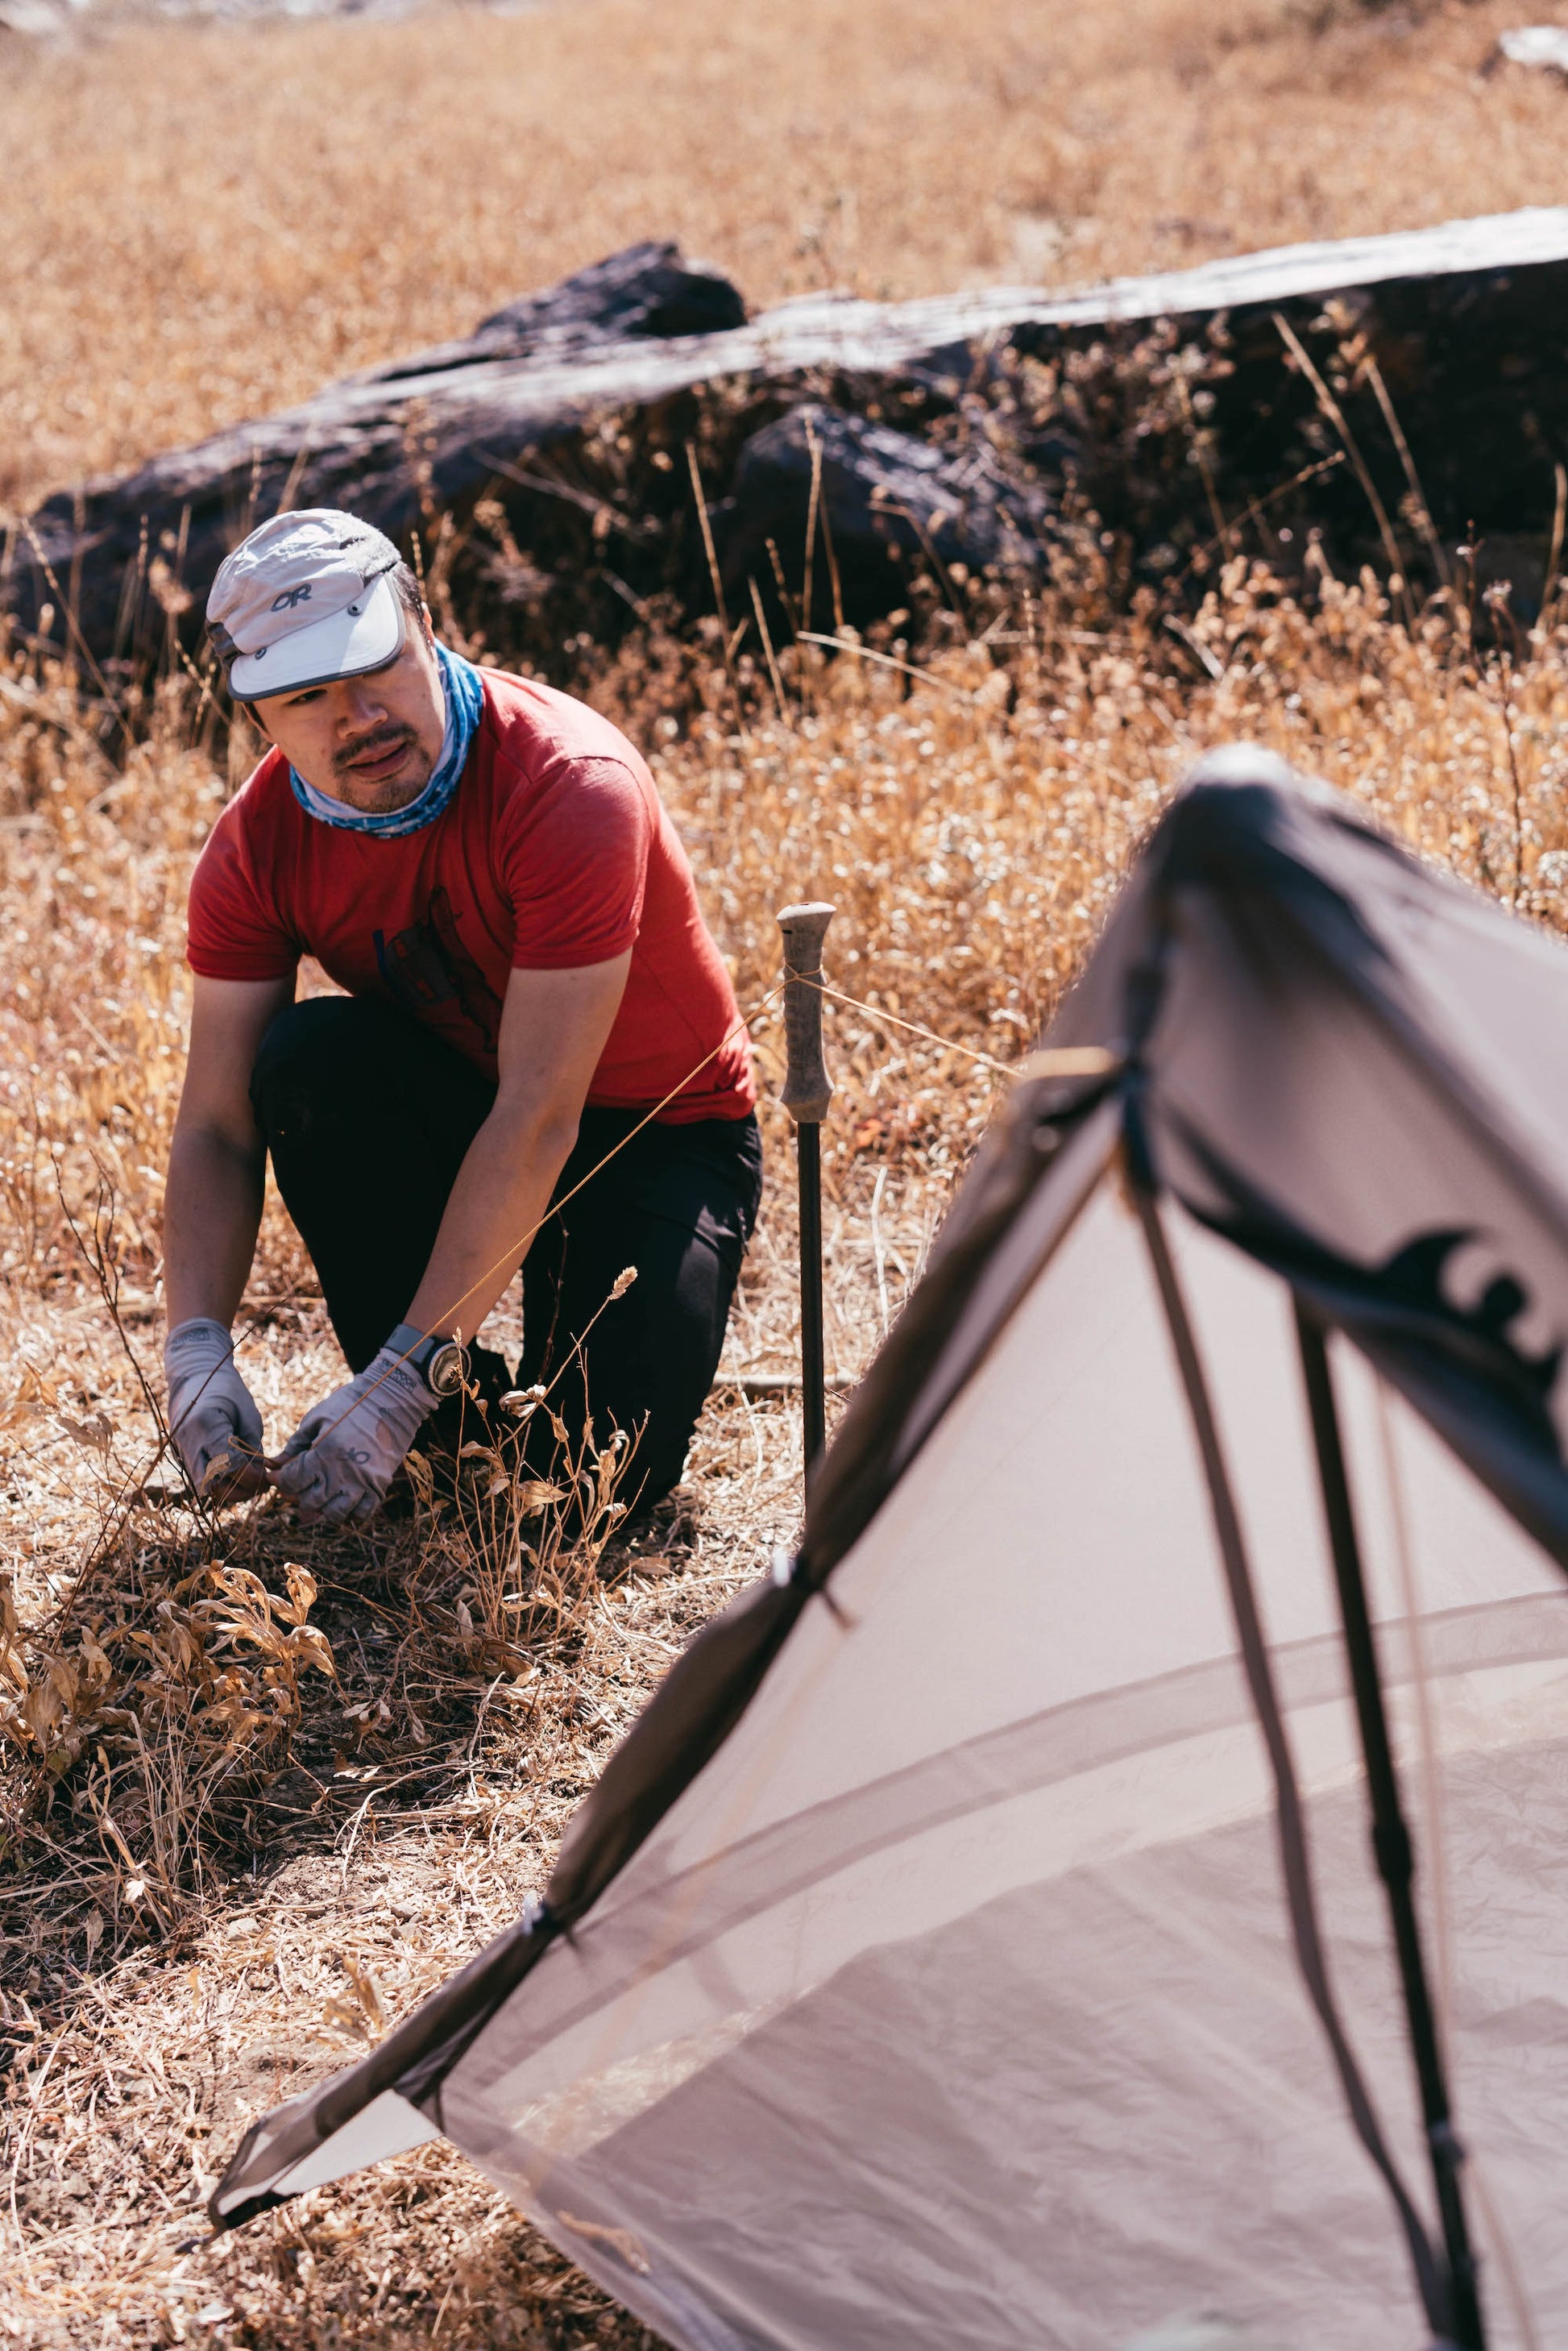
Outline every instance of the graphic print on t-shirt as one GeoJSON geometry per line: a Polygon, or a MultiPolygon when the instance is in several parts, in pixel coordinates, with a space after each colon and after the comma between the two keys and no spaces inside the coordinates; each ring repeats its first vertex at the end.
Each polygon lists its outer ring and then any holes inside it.
{"type": "Polygon", "coordinates": [[[454,1008],[472,1026],[485,1054],[496,1052],[503,1001],[474,958],[462,946],[447,888],[439,885],[431,895],[423,919],[395,935],[389,943],[381,930],[373,933],[376,959],[380,977],[396,1001],[415,1017],[438,1009],[454,1008]]]}

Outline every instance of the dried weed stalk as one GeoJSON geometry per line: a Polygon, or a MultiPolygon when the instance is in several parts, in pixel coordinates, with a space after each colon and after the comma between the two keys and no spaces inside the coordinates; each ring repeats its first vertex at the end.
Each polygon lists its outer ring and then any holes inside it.
{"type": "MultiPolygon", "coordinates": [[[[596,1454],[537,1392],[471,1436],[455,1476],[416,1459],[402,1499],[366,1529],[330,1536],[300,1528],[275,1500],[202,1518],[159,1464],[160,1195],[187,1008],[180,913],[192,859],[232,779],[193,687],[163,688],[129,755],[101,736],[64,674],[10,662],[0,697],[0,918],[16,979],[0,1011],[0,1791],[7,1888],[0,1970],[10,2181],[0,2165],[0,2230],[17,2257],[0,2312],[15,2340],[384,2345],[418,2333],[462,2345],[641,2339],[438,2149],[308,2200],[215,2252],[198,2249],[202,2187],[248,2117],[371,2041],[539,1886],[569,1811],[681,1642],[791,1531],[798,1490],[798,1417],[788,1401],[749,1398],[742,1381],[794,1361],[791,1187],[775,1186],[742,1280],[723,1378],[700,1431],[681,1509],[631,1542],[618,1527],[627,1444],[596,1454]]],[[[1568,630],[1554,618],[1478,645],[1462,579],[1406,620],[1376,580],[1315,575],[1304,595],[1237,556],[1178,640],[1149,608],[1112,624],[1091,580],[1004,612],[961,586],[926,640],[777,644],[734,661],[649,639],[604,673],[599,698],[635,710],[662,667],[685,680],[688,718],[660,717],[649,747],[745,1001],[777,978],[776,905],[793,896],[835,900],[829,977],[865,1008],[828,1008],[838,1098],[824,1140],[831,1368],[853,1377],[895,1316],[1002,1081],[958,1046],[1003,1062],[1024,1048],[1083,957],[1137,844],[1189,760],[1210,744],[1250,737],[1339,783],[1421,854],[1560,927],[1568,906],[1568,630]]],[[[275,1444],[339,1370],[308,1265],[273,1201],[241,1330],[244,1360],[275,1444]]],[[[754,1038],[764,1090],[781,1074],[779,1024],[768,1010],[754,1038]]],[[[786,1130],[770,1103],[763,1120],[776,1165],[786,1130]]]]}

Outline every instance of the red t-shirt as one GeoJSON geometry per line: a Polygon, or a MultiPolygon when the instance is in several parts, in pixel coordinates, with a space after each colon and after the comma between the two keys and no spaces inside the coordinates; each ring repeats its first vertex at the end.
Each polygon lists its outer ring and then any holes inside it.
{"type": "Polygon", "coordinates": [[[483,715],[456,793],[438,819],[413,833],[384,839],[325,825],[296,802],[282,752],[269,752],[218,820],[196,866],[190,893],[188,960],[198,975],[241,981],[286,977],[307,953],[348,992],[391,1000],[443,1037],[493,1079],[503,998],[510,970],[584,967],[632,951],[626,991],[586,1099],[597,1106],[645,1107],[676,1094],[659,1116],[670,1123],[744,1116],[755,1103],[748,1043],[727,971],[702,918],[689,862],[642,758],[612,724],[570,696],[529,680],[485,670],[483,715]]]}

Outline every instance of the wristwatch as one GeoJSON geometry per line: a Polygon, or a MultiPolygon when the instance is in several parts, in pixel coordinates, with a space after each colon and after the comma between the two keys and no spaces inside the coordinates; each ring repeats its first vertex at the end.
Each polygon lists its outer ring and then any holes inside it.
{"type": "Polygon", "coordinates": [[[456,1394],[465,1382],[470,1369],[467,1350],[455,1339],[434,1333],[421,1337],[404,1354],[403,1360],[419,1374],[432,1395],[439,1399],[456,1394]]]}

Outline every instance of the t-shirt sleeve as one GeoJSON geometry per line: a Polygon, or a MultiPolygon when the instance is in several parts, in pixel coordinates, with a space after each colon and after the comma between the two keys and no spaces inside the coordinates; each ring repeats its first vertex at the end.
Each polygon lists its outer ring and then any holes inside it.
{"type": "Polygon", "coordinates": [[[296,967],[302,948],[265,903],[248,859],[237,801],[220,819],[197,862],[189,893],[187,957],[191,968],[201,977],[249,981],[287,977],[296,967]]]}
{"type": "Polygon", "coordinates": [[[639,934],[655,820],[650,790],[627,765],[611,758],[563,758],[504,826],[501,865],[514,913],[514,969],[571,968],[607,961],[629,950],[639,934]]]}

